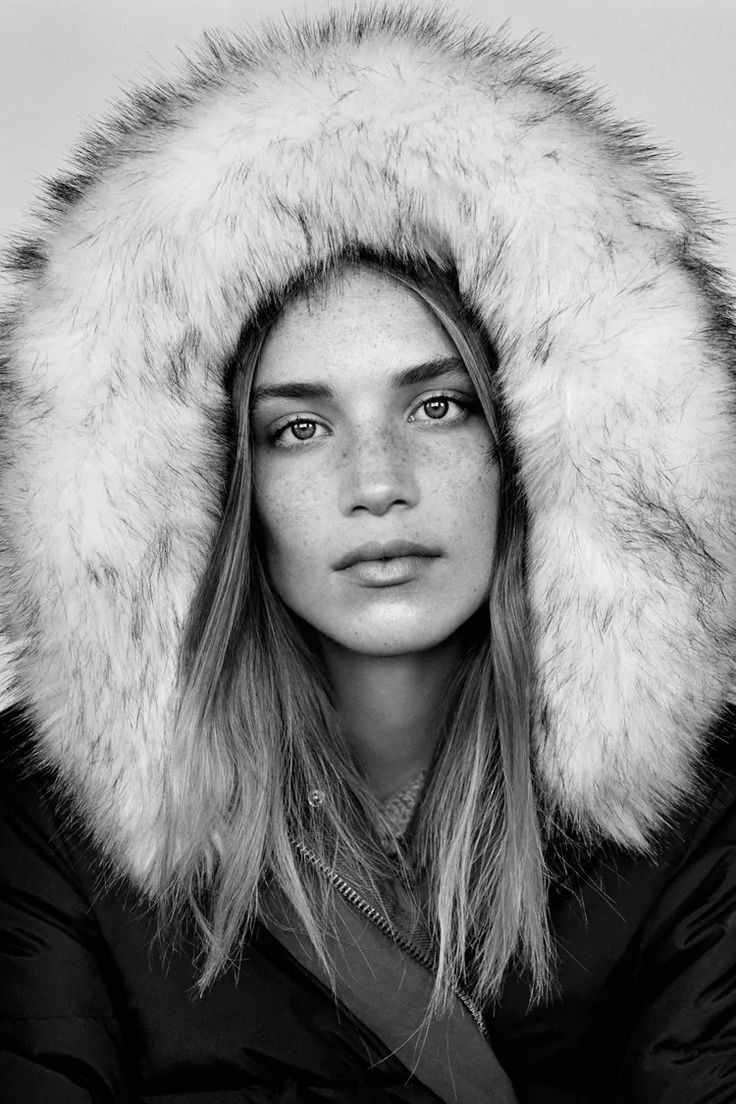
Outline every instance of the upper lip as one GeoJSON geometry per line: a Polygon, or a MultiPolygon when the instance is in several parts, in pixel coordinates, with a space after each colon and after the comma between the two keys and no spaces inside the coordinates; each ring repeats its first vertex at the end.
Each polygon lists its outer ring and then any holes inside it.
{"type": "Polygon", "coordinates": [[[343,570],[359,562],[380,560],[408,556],[416,556],[435,557],[441,554],[438,549],[407,540],[395,540],[383,543],[375,541],[362,544],[343,555],[334,563],[334,570],[343,570]]]}

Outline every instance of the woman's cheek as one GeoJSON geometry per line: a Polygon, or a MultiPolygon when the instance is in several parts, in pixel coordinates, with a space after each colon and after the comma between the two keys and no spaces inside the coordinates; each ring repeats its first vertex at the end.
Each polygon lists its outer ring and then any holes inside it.
{"type": "Polygon", "coordinates": [[[435,459],[433,475],[429,483],[436,495],[452,508],[460,511],[471,502],[477,507],[489,504],[494,505],[497,499],[500,481],[497,462],[490,456],[487,441],[474,440],[464,442],[454,449],[440,453],[435,459]]]}
{"type": "Polygon", "coordinates": [[[299,570],[299,566],[309,560],[316,544],[323,544],[329,521],[324,515],[325,503],[325,491],[315,474],[289,470],[286,465],[275,463],[266,472],[262,472],[256,484],[255,503],[265,538],[267,563],[272,572],[287,573],[299,570]]]}

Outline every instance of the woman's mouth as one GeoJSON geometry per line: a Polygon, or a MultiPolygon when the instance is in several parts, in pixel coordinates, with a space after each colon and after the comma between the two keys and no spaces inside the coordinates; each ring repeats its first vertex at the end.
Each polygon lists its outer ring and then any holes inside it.
{"type": "Polygon", "coordinates": [[[343,572],[364,585],[371,587],[382,587],[399,585],[413,580],[425,570],[432,560],[440,557],[441,552],[436,548],[405,540],[398,540],[385,543],[371,542],[358,546],[340,558],[334,566],[334,570],[343,572]]]}
{"type": "Polygon", "coordinates": [[[367,542],[354,548],[339,558],[332,567],[337,571],[348,569],[361,562],[386,561],[406,557],[433,558],[439,557],[441,553],[438,548],[406,540],[396,540],[387,542],[367,542]]]}

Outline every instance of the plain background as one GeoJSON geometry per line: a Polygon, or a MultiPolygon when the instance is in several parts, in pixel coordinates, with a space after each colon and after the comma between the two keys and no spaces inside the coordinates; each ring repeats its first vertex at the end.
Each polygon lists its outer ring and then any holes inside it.
{"type": "MultiPolygon", "coordinates": [[[[0,176],[0,239],[22,226],[41,179],[63,165],[65,155],[88,123],[109,109],[119,89],[154,75],[161,67],[170,74],[181,62],[181,52],[191,52],[205,27],[241,28],[283,11],[299,14],[324,11],[324,0],[278,3],[255,0],[0,0],[0,128],[6,153],[0,176]]],[[[620,115],[643,123],[656,143],[678,152],[672,167],[693,177],[700,191],[727,222],[722,231],[724,262],[736,272],[736,64],[736,0],[470,0],[466,4],[447,3],[495,30],[508,20],[512,35],[520,37],[536,29],[549,36],[561,51],[563,64],[583,69],[592,81],[607,87],[620,115]]]]}

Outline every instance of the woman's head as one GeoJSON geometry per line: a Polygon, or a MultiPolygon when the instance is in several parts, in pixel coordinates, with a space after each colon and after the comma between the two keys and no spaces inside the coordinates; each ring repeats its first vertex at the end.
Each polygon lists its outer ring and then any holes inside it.
{"type": "Polygon", "coordinates": [[[488,599],[495,547],[499,483],[496,441],[465,363],[468,358],[476,376],[488,366],[478,364],[478,350],[456,346],[436,310],[411,287],[374,266],[360,265],[332,274],[321,286],[292,296],[268,333],[260,351],[250,398],[254,499],[262,536],[263,554],[274,589],[287,607],[325,639],[350,650],[373,655],[393,655],[424,651],[446,642],[488,599]]]}
{"type": "Polygon", "coordinates": [[[428,265],[414,272],[371,261],[291,290],[261,325],[245,332],[233,374],[234,462],[219,534],[190,612],[182,650],[178,734],[190,790],[201,795],[185,804],[172,792],[169,865],[200,922],[206,946],[203,985],[217,973],[257,908],[258,883],[267,871],[281,886],[320,952],[328,915],[295,864],[291,841],[303,838],[329,864],[337,850],[369,877],[379,877],[385,858],[372,831],[378,809],[340,727],[316,639],[387,654],[430,649],[458,635],[457,668],[448,690],[432,774],[420,809],[415,838],[417,860],[430,882],[430,906],[441,944],[436,999],[445,1000],[465,970],[464,947],[477,947],[477,993],[492,996],[517,950],[541,986],[547,966],[543,867],[530,761],[529,625],[524,578],[525,510],[507,434],[495,396],[494,359],[488,340],[464,308],[453,273],[428,265]],[[433,555],[427,561],[351,570],[340,565],[363,545],[415,541],[433,555]],[[305,798],[313,788],[326,797],[317,817],[305,798]],[[401,583],[374,587],[395,572],[401,583]],[[199,886],[214,886],[203,907],[199,886]]]}

